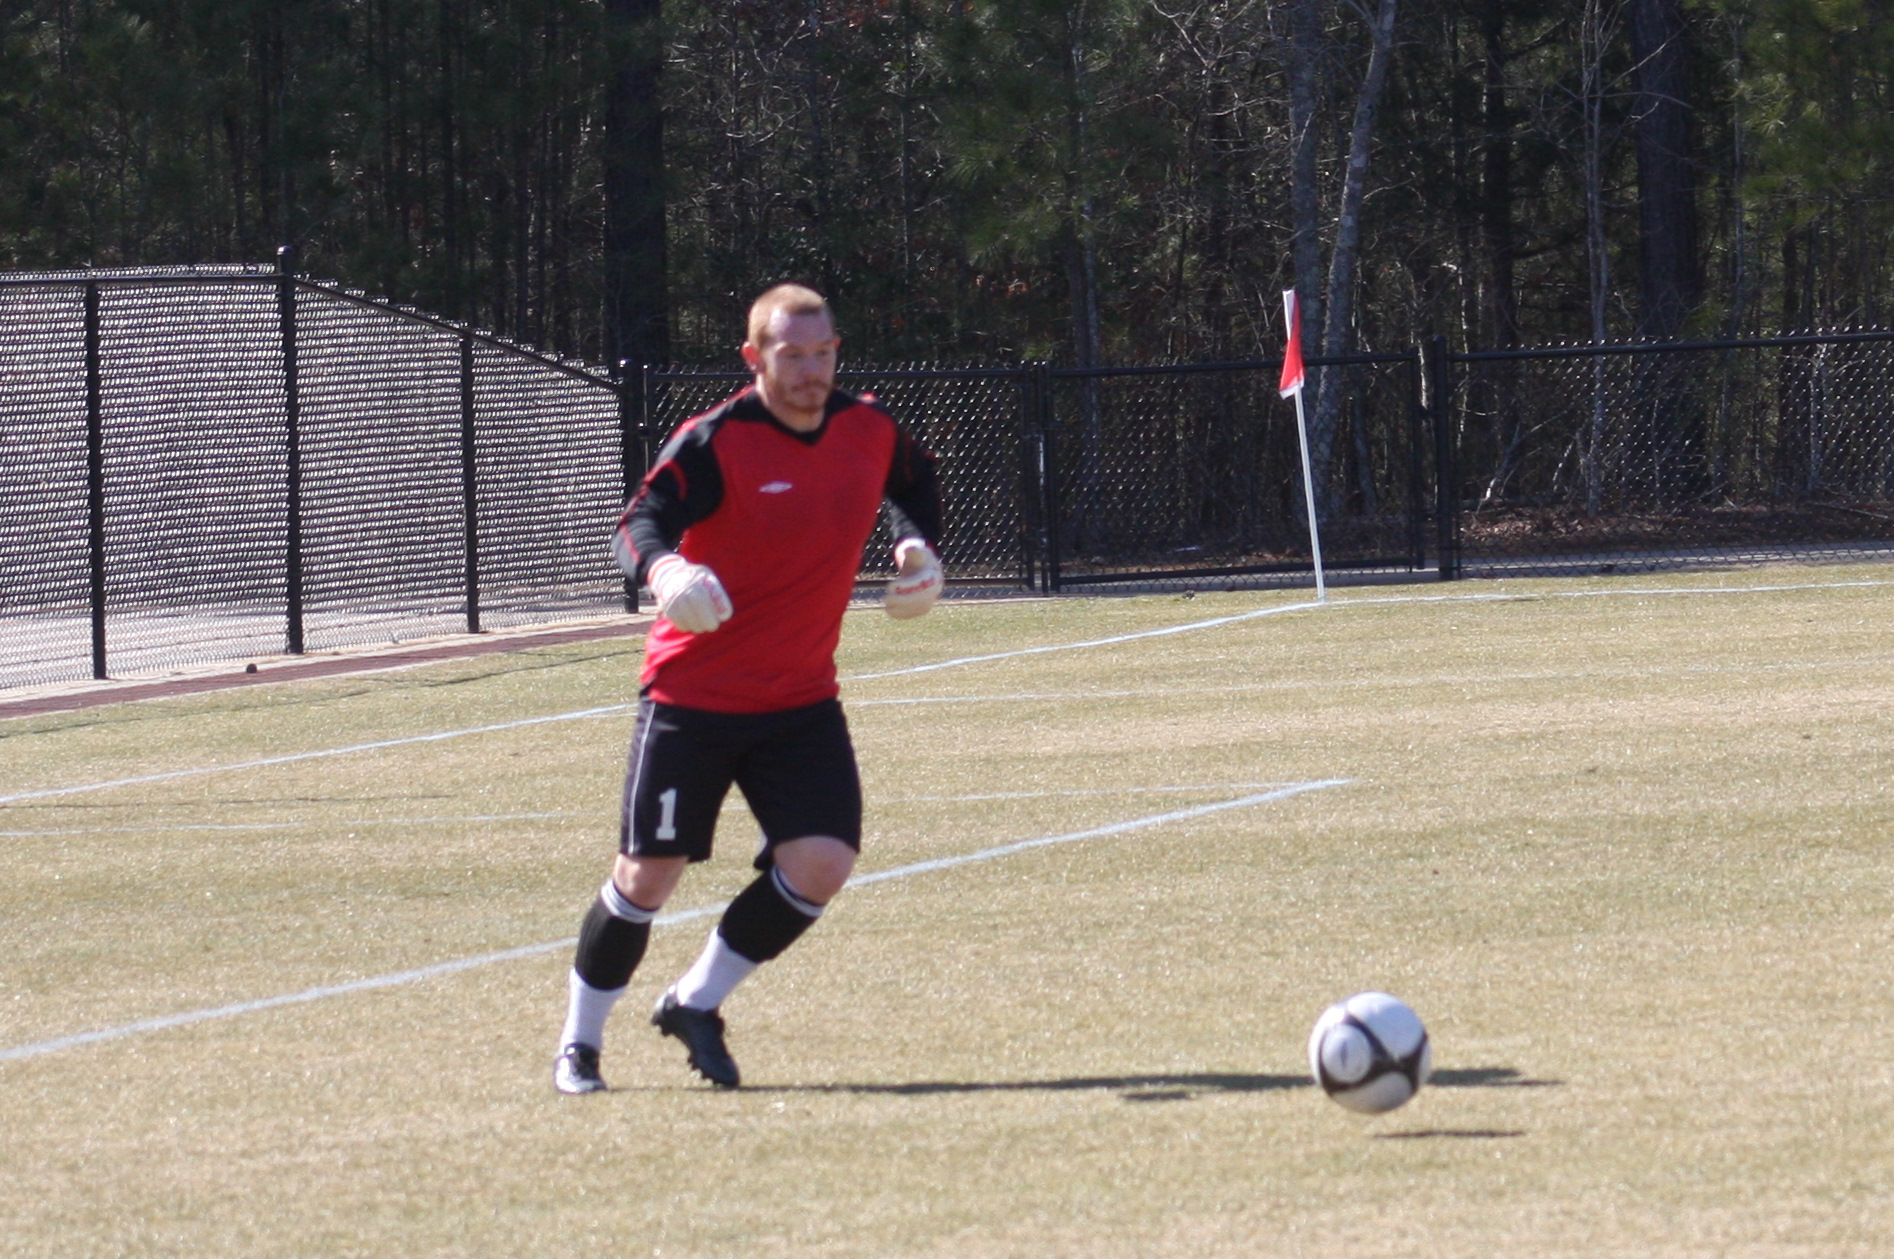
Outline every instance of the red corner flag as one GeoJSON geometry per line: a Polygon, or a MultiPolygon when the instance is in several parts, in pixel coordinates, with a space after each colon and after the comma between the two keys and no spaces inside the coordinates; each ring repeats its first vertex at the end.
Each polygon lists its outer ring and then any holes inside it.
{"type": "Polygon", "coordinates": [[[1283,292],[1287,331],[1287,341],[1279,387],[1281,396],[1288,397],[1299,392],[1304,386],[1305,374],[1302,356],[1298,304],[1295,290],[1291,289],[1283,292]]]}

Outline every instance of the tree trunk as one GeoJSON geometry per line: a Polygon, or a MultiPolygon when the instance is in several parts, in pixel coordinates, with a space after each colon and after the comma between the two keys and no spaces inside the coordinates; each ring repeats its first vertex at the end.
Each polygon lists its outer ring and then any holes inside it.
{"type": "Polygon", "coordinates": [[[814,231],[821,274],[820,285],[826,296],[836,297],[840,288],[840,273],[836,261],[837,227],[834,209],[834,164],[825,116],[826,108],[823,93],[824,14],[821,0],[809,0],[806,27],[804,70],[804,86],[810,131],[810,162],[814,231]]]}
{"type": "Polygon", "coordinates": [[[438,0],[440,89],[439,96],[442,189],[441,228],[442,249],[447,261],[447,276],[445,281],[447,314],[469,318],[472,312],[466,310],[461,280],[460,217],[460,179],[457,161],[456,124],[456,99],[454,69],[453,13],[451,0],[438,0]]]}
{"type": "MultiPolygon", "coordinates": [[[[1080,369],[1090,369],[1099,366],[1101,329],[1093,219],[1094,209],[1086,168],[1089,158],[1087,7],[1082,0],[1067,11],[1065,71],[1067,108],[1067,149],[1064,175],[1066,198],[1066,265],[1075,361],[1080,369]]],[[[1097,381],[1087,376],[1079,380],[1080,444],[1074,478],[1076,510],[1070,537],[1075,548],[1085,548],[1092,535],[1090,513],[1095,503],[1101,433],[1097,381]]]]}
{"type": "Polygon", "coordinates": [[[604,188],[604,352],[608,364],[662,364],[670,357],[667,306],[663,126],[659,88],[663,51],[659,0],[606,0],[610,55],[603,148],[604,188]]]}
{"type": "Polygon", "coordinates": [[[1694,157],[1691,141],[1690,60],[1685,22],[1677,0],[1629,0],[1629,20],[1636,98],[1634,111],[1639,199],[1641,308],[1639,334],[1646,339],[1666,340],[1678,337],[1701,298],[1702,287],[1694,157]]]}
{"type": "MultiPolygon", "coordinates": [[[[1327,282],[1325,324],[1320,353],[1333,357],[1349,352],[1352,342],[1356,272],[1361,240],[1361,218],[1378,107],[1390,59],[1397,0],[1381,0],[1371,28],[1370,60],[1357,97],[1327,282]]],[[[1325,369],[1309,429],[1310,460],[1319,516],[1326,516],[1330,509],[1325,488],[1334,447],[1343,396],[1339,369],[1325,369]]]]}
{"type": "MultiPolygon", "coordinates": [[[[1604,60],[1606,51],[1615,40],[1617,20],[1605,14],[1606,0],[1586,0],[1581,29],[1581,100],[1584,136],[1583,165],[1590,340],[1595,345],[1604,345],[1608,334],[1607,317],[1610,288],[1610,265],[1604,213],[1604,60]]],[[[1607,403],[1605,358],[1592,358],[1590,415],[1582,454],[1586,516],[1596,517],[1601,511],[1603,496],[1603,449],[1607,403]]]]}
{"type": "Polygon", "coordinates": [[[1511,117],[1506,99],[1505,0],[1484,0],[1481,16],[1483,55],[1482,114],[1485,133],[1483,144],[1481,227],[1485,252],[1484,281],[1488,345],[1508,349],[1518,344],[1518,324],[1514,282],[1514,244],[1511,117]]]}
{"type": "Polygon", "coordinates": [[[1291,37],[1286,71],[1290,91],[1292,259],[1303,345],[1317,347],[1323,323],[1322,247],[1318,131],[1323,43],[1323,0],[1293,0],[1290,13],[1291,37]]]}

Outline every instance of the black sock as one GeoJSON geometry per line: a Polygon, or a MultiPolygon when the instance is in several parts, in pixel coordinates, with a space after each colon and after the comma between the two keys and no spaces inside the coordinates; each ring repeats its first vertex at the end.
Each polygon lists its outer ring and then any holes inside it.
{"type": "Polygon", "coordinates": [[[602,896],[593,903],[583,921],[573,967],[589,986],[603,990],[615,990],[625,986],[645,953],[650,933],[650,919],[641,922],[629,921],[613,913],[602,896]]]}
{"type": "Polygon", "coordinates": [[[797,896],[784,885],[779,872],[773,869],[762,874],[730,903],[720,922],[718,932],[729,947],[739,955],[760,964],[778,956],[812,925],[821,908],[797,896]]]}

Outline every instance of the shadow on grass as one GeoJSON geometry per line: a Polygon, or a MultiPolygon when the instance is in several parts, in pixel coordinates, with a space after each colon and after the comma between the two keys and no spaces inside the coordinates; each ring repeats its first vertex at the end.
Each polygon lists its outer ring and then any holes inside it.
{"type": "Polygon", "coordinates": [[[1213,1073],[1184,1073],[1178,1074],[1086,1077],[1011,1081],[922,1081],[899,1083],[850,1083],[774,1086],[763,1086],[746,1092],[820,1093],[874,1096],[925,1096],[1005,1092],[1067,1091],[1106,1091],[1122,1093],[1130,1101],[1157,1101],[1186,1100],[1201,1093],[1260,1092],[1310,1087],[1314,1080],[1304,1075],[1213,1073]]]}
{"type": "Polygon", "coordinates": [[[1562,1085],[1563,1081],[1552,1079],[1528,1078],[1515,1069],[1504,1067],[1483,1067],[1479,1068],[1444,1069],[1433,1072],[1428,1082],[1428,1087],[1482,1087],[1527,1088],[1554,1087],[1562,1085]]]}
{"type": "MultiPolygon", "coordinates": [[[[1008,1092],[1068,1091],[1104,1091],[1120,1093],[1124,1101],[1145,1103],[1189,1100],[1201,1094],[1268,1092],[1313,1087],[1314,1079],[1305,1075],[1225,1073],[1183,1073],[1173,1074],[1084,1077],[1011,1081],[921,1081],[898,1083],[848,1083],[746,1087],[745,1092],[817,1093],[874,1096],[928,1096],[1008,1092]]],[[[1429,1085],[1453,1088],[1504,1087],[1546,1087],[1559,1085],[1561,1081],[1527,1078],[1509,1066],[1436,1070],[1429,1085]]]]}

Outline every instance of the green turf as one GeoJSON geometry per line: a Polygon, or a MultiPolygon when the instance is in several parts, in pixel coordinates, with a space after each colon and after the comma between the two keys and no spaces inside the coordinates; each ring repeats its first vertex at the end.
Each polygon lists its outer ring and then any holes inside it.
{"type": "MultiPolygon", "coordinates": [[[[733,1096],[700,1088],[642,1015],[701,943],[704,921],[659,930],[605,1047],[609,1095],[563,1099],[548,1084],[568,958],[561,950],[427,981],[0,1062],[0,1253],[252,1255],[1881,1255],[1894,1245],[1894,1070],[1890,1062],[1894,809],[1894,572],[1884,567],[1339,590],[1329,606],[1084,650],[1036,654],[845,686],[870,804],[863,872],[1235,798],[1274,783],[1347,777],[1343,788],[858,888],[725,1008],[748,1087],[733,1096]],[[1397,992],[1429,1021],[1440,1079],[1405,1109],[1375,1120],[1346,1114],[1309,1085],[1303,1041],[1326,1002],[1371,986],[1397,992]],[[1747,593],[1639,593],[1807,585],[1747,593]]],[[[629,716],[624,713],[0,806],[0,1048],[567,937],[610,863],[629,716]]],[[[637,650],[621,640],[0,722],[0,796],[558,714],[633,699],[637,650]]],[[[843,675],[1136,632],[1301,602],[1279,593],[946,605],[920,623],[850,614],[843,675]]],[[[728,813],[718,861],[691,874],[672,909],[715,904],[745,882],[753,826],[728,813]]]]}

